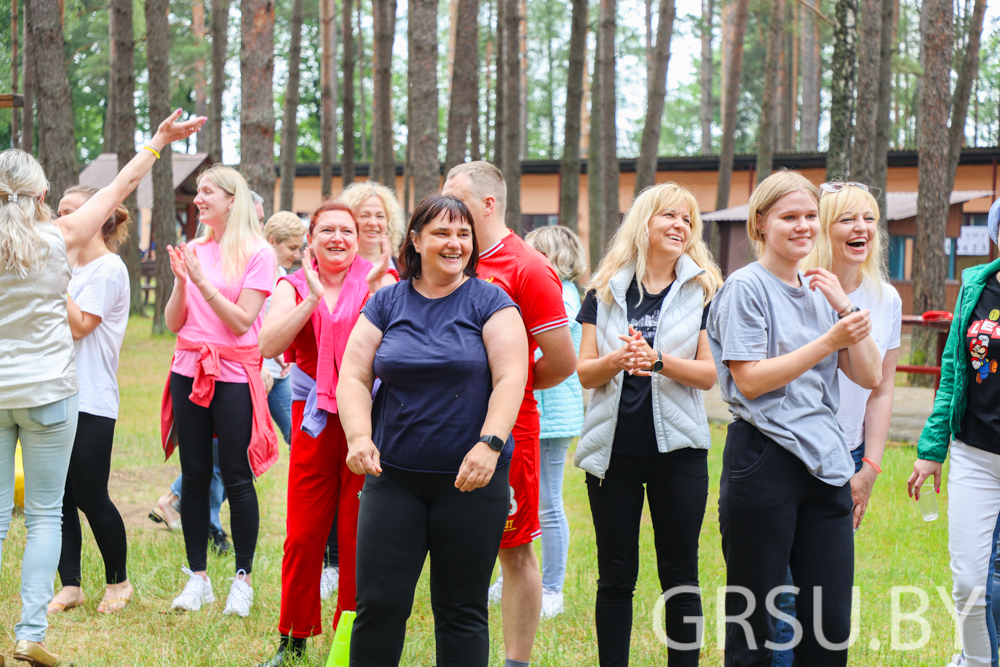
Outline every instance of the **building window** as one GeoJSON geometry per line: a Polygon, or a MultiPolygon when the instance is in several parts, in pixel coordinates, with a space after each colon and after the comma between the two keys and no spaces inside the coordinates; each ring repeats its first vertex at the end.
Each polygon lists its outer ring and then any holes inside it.
{"type": "Polygon", "coordinates": [[[964,226],[981,226],[985,227],[988,226],[988,213],[966,213],[964,216],[964,226]]]}
{"type": "Polygon", "coordinates": [[[906,251],[906,242],[908,237],[900,236],[890,236],[888,247],[888,272],[890,280],[905,280],[906,251]]]}
{"type": "Polygon", "coordinates": [[[559,217],[557,214],[522,214],[522,229],[525,234],[535,229],[546,226],[553,226],[558,225],[559,217]]]}

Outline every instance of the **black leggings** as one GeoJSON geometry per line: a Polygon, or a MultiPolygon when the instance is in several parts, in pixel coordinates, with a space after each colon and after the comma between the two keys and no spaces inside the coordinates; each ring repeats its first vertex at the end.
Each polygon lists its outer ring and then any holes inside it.
{"type": "Polygon", "coordinates": [[[405,472],[385,466],[379,478],[368,475],[360,498],[357,541],[357,613],[352,632],[350,658],[351,667],[395,667],[399,664],[416,585],[429,551],[431,559],[430,589],[435,625],[436,667],[487,667],[489,656],[488,589],[509,509],[508,480],[509,464],[497,469],[488,485],[465,494],[454,487],[455,474],[405,472]]]}
{"type": "Polygon", "coordinates": [[[194,379],[171,372],[170,385],[178,437],[182,475],[182,493],[181,514],[186,550],[190,569],[196,572],[206,570],[209,529],[209,490],[214,471],[212,444],[213,436],[218,438],[220,470],[230,505],[232,534],[236,569],[250,573],[259,530],[259,510],[253,475],[249,465],[248,450],[251,437],[253,408],[248,383],[216,382],[213,400],[207,409],[189,401],[194,379]]]}
{"type": "Polygon", "coordinates": [[[639,538],[644,496],[648,497],[654,535],[659,583],[662,591],[671,593],[665,604],[665,623],[667,636],[673,643],[694,644],[690,649],[667,648],[667,666],[698,666],[700,638],[696,624],[685,622],[684,617],[702,617],[701,599],[699,593],[671,591],[680,586],[698,587],[698,543],[708,495],[707,451],[685,448],[655,458],[628,456],[613,453],[603,481],[588,473],[586,478],[596,537],[599,573],[595,614],[600,667],[624,667],[628,665],[632,618],[633,597],[639,571],[639,538]]]}
{"type": "Polygon", "coordinates": [[[327,547],[324,556],[324,568],[335,568],[339,567],[339,552],[337,536],[337,521],[335,516],[333,525],[327,541],[327,547]]]}
{"type": "Polygon", "coordinates": [[[125,527],[120,514],[110,498],[108,488],[112,450],[116,419],[80,412],[77,429],[67,477],[63,505],[62,548],[59,564],[59,574],[63,586],[80,586],[82,535],[78,509],[86,515],[105,563],[106,584],[116,584],[126,581],[127,544],[125,527]]]}

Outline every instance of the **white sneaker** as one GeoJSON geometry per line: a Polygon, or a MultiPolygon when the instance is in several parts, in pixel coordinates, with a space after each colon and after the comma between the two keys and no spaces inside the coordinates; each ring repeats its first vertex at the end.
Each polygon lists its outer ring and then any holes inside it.
{"type": "Polygon", "coordinates": [[[183,567],[182,572],[188,575],[189,579],[180,595],[173,600],[172,608],[183,611],[199,611],[203,604],[212,604],[215,600],[210,580],[203,578],[199,575],[194,574],[190,569],[183,567]]]}
{"type": "Polygon", "coordinates": [[[564,612],[564,602],[563,593],[543,590],[540,619],[549,619],[561,614],[564,612]]]}
{"type": "Polygon", "coordinates": [[[325,567],[322,571],[320,585],[320,593],[322,601],[330,599],[337,590],[339,585],[339,567],[325,567]]]}
{"type": "Polygon", "coordinates": [[[488,600],[489,604],[500,604],[502,599],[503,587],[503,583],[502,579],[500,579],[490,586],[488,596],[488,600]]]}
{"type": "Polygon", "coordinates": [[[249,584],[245,581],[247,574],[243,568],[237,571],[235,578],[231,578],[232,583],[224,610],[222,615],[230,615],[235,614],[244,618],[248,616],[253,602],[253,590],[249,584]]]}
{"type": "Polygon", "coordinates": [[[952,659],[952,661],[944,667],[967,667],[968,664],[964,656],[964,652],[955,655],[952,659]]]}

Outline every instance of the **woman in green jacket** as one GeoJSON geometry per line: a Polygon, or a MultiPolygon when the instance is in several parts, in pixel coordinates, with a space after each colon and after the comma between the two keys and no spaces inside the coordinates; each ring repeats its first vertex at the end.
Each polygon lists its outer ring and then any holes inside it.
{"type": "MultiPolygon", "coordinates": [[[[1000,260],[964,270],[954,318],[941,361],[941,380],[932,412],[921,434],[914,470],[907,482],[910,495],[919,497],[920,486],[933,475],[935,492],[940,493],[942,466],[952,439],[949,479],[949,546],[953,576],[953,594],[962,630],[964,655],[957,655],[949,667],[988,667],[996,663],[998,654],[996,632],[988,583],[992,579],[1000,519],[1000,393],[1000,260]]],[[[990,237],[997,244],[1000,224],[1000,203],[1000,199],[992,205],[988,218],[990,237]]]]}

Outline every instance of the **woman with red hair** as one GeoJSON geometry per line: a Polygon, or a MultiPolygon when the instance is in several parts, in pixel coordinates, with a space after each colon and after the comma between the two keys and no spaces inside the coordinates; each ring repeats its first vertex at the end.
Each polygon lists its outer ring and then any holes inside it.
{"type": "Polygon", "coordinates": [[[304,652],[306,638],[322,633],[320,579],[327,537],[337,516],[341,578],[334,624],[335,628],[342,612],[355,610],[355,547],[359,498],[365,477],[352,473],[346,465],[347,445],[336,406],[337,380],[348,338],[368,297],[383,285],[395,283],[396,277],[387,272],[391,255],[388,237],[383,237],[381,261],[374,265],[358,254],[358,223],[350,208],[337,200],[321,204],[310,220],[302,269],[279,280],[258,342],[264,358],[273,358],[288,350],[295,363],[292,378],[292,442],[289,472],[287,521],[282,570],[282,592],[279,628],[281,635],[278,653],[262,666],[277,667],[298,658],[304,652]]]}

